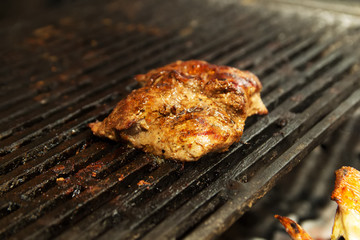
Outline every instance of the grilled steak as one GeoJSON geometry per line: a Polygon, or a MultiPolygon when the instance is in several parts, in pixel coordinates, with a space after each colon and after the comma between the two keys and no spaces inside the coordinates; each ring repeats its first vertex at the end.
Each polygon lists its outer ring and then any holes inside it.
{"type": "Polygon", "coordinates": [[[141,88],[133,91],[124,99],[120,101],[111,114],[102,122],[91,123],[90,127],[95,135],[102,136],[115,140],[122,138],[131,142],[135,147],[140,148],[147,152],[163,157],[184,161],[193,161],[210,152],[225,151],[235,142],[239,140],[243,132],[245,121],[248,116],[255,114],[266,114],[267,110],[260,97],[261,84],[256,76],[249,72],[243,71],[230,67],[213,65],[203,61],[192,60],[190,61],[179,61],[134,77],[144,86],[141,88]]]}

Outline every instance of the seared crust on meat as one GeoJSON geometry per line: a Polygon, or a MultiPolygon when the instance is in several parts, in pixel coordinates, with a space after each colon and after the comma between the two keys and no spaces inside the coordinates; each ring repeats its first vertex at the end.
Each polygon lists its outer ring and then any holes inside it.
{"type": "MultiPolygon", "coordinates": [[[[330,198],[338,203],[338,207],[335,216],[331,240],[347,239],[346,240],[360,239],[360,172],[353,168],[344,166],[335,172],[336,176],[335,187],[330,198]]],[[[275,218],[277,218],[285,228],[292,239],[297,240],[307,240],[311,238],[297,223],[286,217],[275,215],[275,218]]]]}
{"type": "Polygon", "coordinates": [[[280,222],[284,227],[286,231],[293,240],[312,240],[312,239],[308,233],[299,225],[294,221],[287,217],[282,216],[278,215],[273,216],[280,221],[280,222]]]}
{"type": "Polygon", "coordinates": [[[360,172],[357,170],[351,167],[344,166],[335,172],[336,178],[335,183],[335,187],[330,198],[338,204],[337,212],[336,212],[331,240],[336,240],[342,237],[345,239],[360,239],[360,172]]]}
{"type": "Polygon", "coordinates": [[[150,71],[146,74],[142,74],[135,77],[143,86],[129,94],[125,99],[121,100],[113,111],[104,121],[89,124],[95,135],[107,137],[114,140],[125,139],[129,141],[136,147],[159,156],[184,161],[193,161],[210,152],[226,151],[230,145],[239,140],[242,134],[246,118],[254,114],[266,114],[267,110],[260,98],[261,83],[256,76],[249,72],[230,67],[213,65],[203,61],[193,60],[184,62],[180,61],[150,71]]]}

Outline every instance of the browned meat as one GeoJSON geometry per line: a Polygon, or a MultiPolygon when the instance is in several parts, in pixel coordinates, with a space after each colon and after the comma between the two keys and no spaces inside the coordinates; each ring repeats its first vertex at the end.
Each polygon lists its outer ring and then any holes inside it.
{"type": "Polygon", "coordinates": [[[335,240],[343,238],[346,239],[360,239],[360,172],[354,168],[344,166],[335,172],[336,176],[335,187],[330,198],[338,203],[338,206],[335,217],[331,240],[335,240]]]}
{"type": "MultiPolygon", "coordinates": [[[[335,187],[330,198],[338,203],[338,207],[336,212],[332,231],[331,240],[335,240],[344,239],[349,240],[356,239],[360,239],[360,172],[352,167],[344,166],[335,172],[336,178],[335,183],[335,187]]],[[[309,234],[304,231],[297,223],[286,217],[275,215],[275,216],[285,228],[286,231],[293,240],[310,240],[312,239],[309,234]]]]}
{"type": "Polygon", "coordinates": [[[135,147],[140,148],[149,153],[168,158],[184,161],[195,161],[207,153],[227,150],[230,145],[239,140],[243,132],[245,120],[248,116],[255,114],[266,114],[267,110],[260,97],[261,84],[257,77],[251,73],[230,67],[213,65],[203,61],[192,60],[190,61],[179,61],[151,71],[146,74],[137,75],[135,79],[141,83],[143,87],[132,92],[125,99],[121,100],[113,111],[104,121],[90,124],[91,129],[95,135],[102,136],[115,140],[122,138],[131,142],[135,147]]]}
{"type": "Polygon", "coordinates": [[[283,216],[275,215],[275,216],[285,228],[286,231],[290,236],[292,240],[312,240],[312,239],[308,233],[299,225],[294,221],[289,218],[283,216]]]}

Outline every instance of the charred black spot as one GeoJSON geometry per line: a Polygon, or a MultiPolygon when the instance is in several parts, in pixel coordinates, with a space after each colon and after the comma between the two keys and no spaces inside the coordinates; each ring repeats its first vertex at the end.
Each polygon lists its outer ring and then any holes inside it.
{"type": "Polygon", "coordinates": [[[300,233],[300,231],[297,224],[293,222],[292,221],[291,226],[294,230],[295,232],[296,233],[300,233]]]}
{"type": "Polygon", "coordinates": [[[347,169],[343,169],[343,176],[345,177],[347,175],[348,171],[347,169]]]}
{"type": "Polygon", "coordinates": [[[281,118],[283,119],[278,119],[276,122],[276,126],[280,128],[285,127],[287,125],[288,121],[289,120],[285,119],[281,118]]]}

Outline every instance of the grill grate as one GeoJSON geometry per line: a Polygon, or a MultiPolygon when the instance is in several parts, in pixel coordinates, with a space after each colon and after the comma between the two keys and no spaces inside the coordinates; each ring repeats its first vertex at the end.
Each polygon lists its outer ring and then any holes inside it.
{"type": "Polygon", "coordinates": [[[263,11],[257,7],[234,4],[205,3],[198,1],[107,1],[105,5],[77,3],[86,10],[80,14],[73,11],[71,4],[34,21],[22,31],[23,42],[16,42],[3,52],[1,62],[7,63],[0,71],[4,77],[0,81],[0,147],[0,237],[48,239],[56,237],[60,239],[177,238],[187,237],[191,239],[214,238],[226,229],[274,185],[276,181],[293,167],[324,139],[326,135],[335,130],[360,103],[358,28],[343,28],[323,23],[313,24],[318,18],[310,19],[295,15],[285,15],[272,11],[263,11]],[[202,59],[215,63],[249,69],[260,77],[264,87],[263,98],[270,111],[269,115],[249,118],[242,142],[234,145],[228,152],[209,155],[194,163],[183,164],[167,161],[158,165],[152,157],[123,144],[93,137],[86,124],[104,118],[121,98],[137,87],[131,76],[178,59],[202,59]],[[51,25],[31,33],[36,27],[42,27],[45,19],[51,25]]]}

